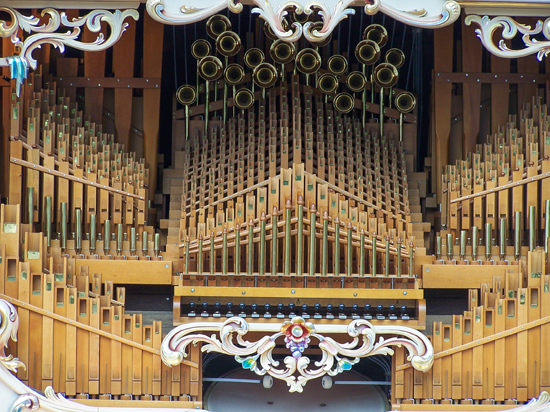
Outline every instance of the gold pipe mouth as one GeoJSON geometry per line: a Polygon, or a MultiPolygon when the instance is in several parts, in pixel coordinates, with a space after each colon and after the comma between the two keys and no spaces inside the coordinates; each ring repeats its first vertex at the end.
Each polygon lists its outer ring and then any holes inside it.
{"type": "Polygon", "coordinates": [[[307,48],[300,51],[296,56],[296,66],[299,71],[305,74],[310,74],[314,73],[318,71],[321,65],[321,58],[318,52],[311,48],[307,48]]]}
{"type": "Polygon", "coordinates": [[[226,16],[219,14],[213,16],[208,19],[206,25],[206,29],[208,36],[215,40],[223,33],[231,30],[231,22],[226,16]]]}
{"type": "Polygon", "coordinates": [[[253,80],[255,84],[262,88],[267,88],[272,87],[275,83],[278,76],[276,68],[272,64],[264,62],[254,68],[253,73],[253,80]]]}
{"type": "Polygon", "coordinates": [[[241,40],[239,36],[234,32],[230,31],[226,31],[218,36],[216,40],[216,49],[222,56],[229,57],[233,56],[239,52],[241,48],[241,40]]]}
{"type": "Polygon", "coordinates": [[[396,68],[392,65],[388,63],[382,63],[375,67],[373,75],[374,80],[377,85],[382,88],[386,88],[393,87],[397,83],[398,79],[398,72],[396,68]]]}
{"type": "Polygon", "coordinates": [[[342,92],[335,96],[333,103],[336,110],[340,113],[345,114],[350,112],[354,107],[354,100],[350,93],[342,92]]]}
{"type": "Polygon", "coordinates": [[[359,62],[365,65],[372,65],[379,60],[380,56],[380,46],[376,42],[372,40],[366,39],[358,43],[355,50],[355,56],[359,62]]]}
{"type": "Polygon", "coordinates": [[[387,30],[382,25],[376,24],[371,24],[364,29],[363,35],[363,39],[367,40],[371,40],[377,43],[380,48],[384,46],[387,42],[388,38],[387,30]]]}
{"type": "Polygon", "coordinates": [[[265,61],[265,55],[263,51],[261,49],[257,48],[252,48],[248,50],[247,50],[244,55],[244,61],[247,67],[251,68],[252,69],[254,68],[265,61]]]}
{"type": "Polygon", "coordinates": [[[199,60],[211,54],[211,46],[209,42],[207,40],[203,39],[199,39],[195,41],[194,41],[191,46],[191,52],[194,58],[198,60],[199,60]]]}
{"type": "Polygon", "coordinates": [[[357,71],[353,71],[355,72],[352,72],[348,75],[346,80],[346,84],[349,90],[353,92],[360,92],[364,90],[366,85],[366,79],[362,72],[357,71]]]}
{"type": "Polygon", "coordinates": [[[234,102],[236,107],[242,110],[246,110],[250,108],[254,103],[254,96],[252,92],[248,89],[244,88],[237,91],[234,98],[234,102]]]}
{"type": "Polygon", "coordinates": [[[338,80],[337,78],[334,74],[330,73],[323,73],[318,79],[318,87],[321,91],[322,92],[326,94],[330,94],[334,93],[337,89],[338,85],[338,80]]]}
{"type": "Polygon", "coordinates": [[[295,12],[291,13],[289,13],[288,16],[289,21],[291,24],[296,22],[302,25],[309,21],[310,15],[309,15],[304,12],[303,12],[299,14],[295,12]]]}
{"type": "Polygon", "coordinates": [[[395,101],[395,105],[398,111],[402,113],[408,113],[412,111],[416,106],[416,97],[412,93],[408,92],[401,92],[396,96],[395,101]]]}
{"type": "Polygon", "coordinates": [[[348,68],[348,64],[347,60],[344,56],[340,55],[333,55],[328,59],[327,64],[327,68],[333,75],[340,76],[346,72],[348,68]]]}
{"type": "Polygon", "coordinates": [[[405,55],[403,51],[397,48],[393,48],[389,50],[388,50],[385,55],[385,62],[393,65],[394,67],[398,68],[402,67],[405,62],[405,55]]]}
{"type": "Polygon", "coordinates": [[[235,85],[239,84],[243,81],[245,73],[243,67],[236,63],[231,63],[233,64],[228,65],[224,71],[224,78],[227,83],[231,85],[235,85]]]}
{"type": "Polygon", "coordinates": [[[217,80],[222,75],[223,71],[223,67],[221,61],[217,57],[213,56],[207,56],[199,61],[199,74],[204,80],[211,81],[217,80]]]}
{"type": "Polygon", "coordinates": [[[190,85],[182,85],[177,89],[176,94],[176,98],[178,102],[184,106],[188,106],[195,102],[196,98],[196,91],[194,87],[190,85]]]}
{"type": "Polygon", "coordinates": [[[271,45],[269,53],[271,57],[276,63],[281,64],[286,64],[292,61],[296,54],[296,48],[294,44],[278,39],[271,45]]]}

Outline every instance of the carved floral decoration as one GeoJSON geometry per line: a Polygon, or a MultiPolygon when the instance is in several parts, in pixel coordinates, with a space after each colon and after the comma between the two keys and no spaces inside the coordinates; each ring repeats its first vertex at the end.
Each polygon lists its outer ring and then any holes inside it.
{"type": "Polygon", "coordinates": [[[27,16],[12,8],[0,7],[0,11],[8,13],[12,18],[11,25],[5,21],[0,21],[0,37],[10,37],[12,42],[20,51],[18,55],[5,57],[10,69],[11,77],[16,80],[16,92],[19,97],[21,86],[28,73],[29,68],[36,69],[37,62],[32,55],[33,51],[45,44],[51,44],[63,53],[66,45],[84,51],[99,51],[104,50],[112,46],[118,41],[129,24],[124,21],[128,16],[138,21],[139,13],[135,10],[116,11],[112,12],[105,10],[95,10],[84,16],[69,20],[66,13],[50,8],[45,8],[40,15],[48,20],[40,25],[41,18],[33,15],[27,16]],[[95,41],[88,43],[80,41],[79,37],[83,26],[92,32],[99,33],[95,41]],[[109,26],[109,34],[107,38],[101,32],[103,22],[109,26]],[[28,34],[24,39],[18,37],[20,30],[28,34]],[[70,29],[63,32],[63,28],[70,29]]]}
{"type": "Polygon", "coordinates": [[[470,26],[473,22],[479,26],[475,31],[485,48],[493,54],[502,58],[519,58],[531,55],[536,54],[539,61],[550,53],[550,17],[544,21],[538,20],[534,28],[529,25],[520,24],[511,17],[503,16],[491,18],[487,16],[482,17],[475,15],[470,15],[465,18],[465,24],[470,26]],[[520,32],[525,48],[518,50],[510,49],[506,44],[505,40],[510,40],[520,32]],[[502,38],[498,43],[498,47],[494,41],[494,34],[497,29],[502,29],[502,38]],[[543,42],[532,37],[541,33],[545,39],[543,42]]]}
{"type": "MultiPolygon", "coordinates": [[[[311,42],[323,42],[332,32],[339,22],[356,13],[352,7],[356,0],[325,0],[321,2],[313,1],[303,2],[299,0],[252,0],[254,7],[251,12],[256,14],[270,24],[272,30],[280,39],[290,42],[295,42],[303,36],[311,42]],[[296,13],[310,15],[316,12],[324,23],[320,30],[316,28],[311,21],[305,23],[295,22],[286,30],[284,20],[290,11],[296,13]]],[[[365,0],[364,13],[371,15],[381,12],[408,25],[427,28],[437,28],[452,24],[460,14],[460,6],[455,0],[426,0],[415,3],[415,9],[402,10],[403,2],[399,0],[365,0]]],[[[227,8],[234,13],[240,13],[244,6],[235,0],[157,0],[147,0],[146,9],[153,19],[163,23],[177,25],[195,23],[222,11],[227,8]]]]}
{"type": "MultiPolygon", "coordinates": [[[[339,333],[345,332],[351,340],[345,343],[338,342],[332,338],[321,334],[321,332],[339,332],[326,325],[319,325],[320,330],[300,317],[295,317],[290,321],[284,322],[279,331],[271,335],[266,335],[256,342],[250,342],[244,339],[249,330],[248,322],[239,317],[232,317],[221,323],[193,323],[181,325],[170,332],[163,341],[161,348],[161,359],[168,365],[178,365],[186,355],[186,346],[203,341],[202,352],[216,352],[234,356],[244,369],[248,369],[259,375],[269,375],[274,378],[286,381],[290,392],[302,392],[307,382],[325,375],[334,376],[352,368],[361,358],[376,355],[394,355],[391,346],[405,346],[409,353],[409,359],[415,369],[425,372],[432,367],[434,356],[433,348],[428,339],[420,332],[407,327],[395,326],[374,326],[366,320],[354,320],[339,333]],[[273,350],[281,337],[289,351],[289,355],[284,360],[284,366],[273,358],[273,350]],[[322,358],[310,365],[311,361],[305,354],[305,350],[314,338],[322,352],[322,358]],[[385,339],[376,335],[389,334],[398,336],[385,339]],[[217,332],[219,336],[200,333],[199,332],[217,332]]],[[[262,326],[255,325],[255,331],[261,331],[262,326]]]]}

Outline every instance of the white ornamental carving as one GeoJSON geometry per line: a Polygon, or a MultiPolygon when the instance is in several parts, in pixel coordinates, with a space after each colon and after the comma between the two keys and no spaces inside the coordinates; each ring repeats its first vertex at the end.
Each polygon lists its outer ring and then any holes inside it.
{"type": "MultiPolygon", "coordinates": [[[[270,24],[273,31],[280,39],[291,42],[298,41],[303,34],[310,42],[321,42],[329,36],[340,21],[355,13],[351,6],[355,4],[355,0],[326,0],[322,2],[311,1],[305,2],[294,0],[251,0],[255,6],[252,11],[270,24]],[[312,21],[301,24],[295,21],[287,31],[283,22],[289,11],[309,15],[313,13],[318,13],[323,23],[322,29],[314,28],[312,21]]],[[[402,0],[370,0],[365,2],[364,13],[371,15],[381,12],[408,25],[426,28],[437,28],[452,24],[460,14],[460,6],[455,0],[426,0],[416,3],[413,9],[409,3],[402,0]]],[[[147,0],[146,8],[152,18],[162,23],[177,25],[195,23],[222,11],[227,8],[234,13],[240,13],[243,9],[243,5],[233,0],[147,0]]]]}
{"type": "Polygon", "coordinates": [[[320,378],[326,374],[334,376],[353,367],[361,358],[376,355],[394,355],[391,346],[404,346],[408,351],[409,355],[408,359],[416,370],[425,372],[431,368],[434,358],[434,350],[426,336],[415,329],[399,326],[375,326],[363,319],[354,320],[347,326],[322,324],[317,327],[297,316],[279,326],[272,324],[249,324],[241,317],[231,317],[224,322],[193,323],[181,325],[171,331],[165,338],[161,346],[161,356],[166,365],[176,366],[187,356],[186,349],[187,345],[203,342],[202,352],[216,352],[233,356],[245,369],[249,369],[259,375],[268,374],[274,378],[286,381],[290,392],[302,392],[307,382],[312,379],[320,378]],[[310,365],[310,359],[303,353],[312,339],[317,341],[322,353],[322,359],[310,365]],[[285,357],[283,366],[272,357],[277,340],[284,342],[289,350],[289,356],[285,357]],[[245,341],[245,336],[251,328],[259,332],[276,332],[255,342],[245,341]],[[321,332],[347,334],[352,340],[341,344],[330,337],[322,335],[321,332]],[[376,336],[381,334],[398,336],[386,339],[376,336]],[[202,334],[196,332],[217,332],[219,336],[202,334]]]}
{"type": "Polygon", "coordinates": [[[479,26],[475,31],[485,48],[493,54],[502,58],[519,58],[531,55],[536,54],[539,61],[550,53],[550,17],[544,21],[538,20],[534,28],[529,25],[526,25],[516,22],[512,17],[502,16],[491,18],[487,16],[481,17],[477,15],[470,15],[465,18],[465,24],[468,25],[475,23],[479,26]],[[518,50],[511,49],[506,45],[505,40],[510,40],[520,32],[525,48],[518,50]],[[494,41],[494,32],[498,29],[502,29],[502,39],[500,39],[497,46],[494,41]],[[540,41],[532,37],[541,33],[546,40],[540,41]]]}
{"type": "Polygon", "coordinates": [[[66,46],[85,51],[101,51],[113,46],[120,38],[129,24],[124,21],[128,16],[138,21],[139,13],[135,10],[116,11],[112,12],[105,10],[95,10],[84,16],[68,20],[66,13],[50,8],[45,9],[41,12],[42,17],[49,17],[45,24],[39,25],[41,19],[35,16],[25,16],[15,9],[6,7],[0,7],[0,11],[8,13],[11,17],[11,25],[5,21],[0,21],[0,37],[10,37],[12,42],[20,49],[19,55],[6,57],[2,65],[9,65],[12,79],[16,79],[16,91],[18,96],[22,84],[27,75],[29,68],[36,69],[37,62],[32,55],[33,51],[45,44],[50,44],[64,52],[66,46]],[[110,34],[106,39],[102,32],[97,37],[95,41],[89,43],[80,41],[81,28],[85,25],[91,32],[98,33],[102,27],[102,23],[106,23],[109,27],[110,34]],[[28,34],[22,40],[18,36],[19,29],[28,34]],[[62,32],[63,28],[68,29],[62,32]]]}

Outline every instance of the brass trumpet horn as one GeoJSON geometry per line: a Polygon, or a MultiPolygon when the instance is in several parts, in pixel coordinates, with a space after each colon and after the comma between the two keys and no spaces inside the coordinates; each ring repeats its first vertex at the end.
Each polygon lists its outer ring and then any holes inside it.
{"type": "Polygon", "coordinates": [[[236,63],[231,63],[233,64],[228,65],[224,71],[224,78],[227,83],[231,85],[236,85],[242,82],[244,78],[245,73],[243,67],[236,63]]]}
{"type": "Polygon", "coordinates": [[[327,64],[327,69],[333,74],[337,76],[343,75],[347,71],[348,65],[347,59],[341,55],[333,55],[328,59],[327,64]]]}
{"type": "MultiPolygon", "coordinates": [[[[224,109],[223,118],[225,123],[227,111],[228,94],[227,85],[232,85],[233,93],[233,98],[235,95],[235,86],[241,83],[244,79],[245,72],[243,67],[238,64],[235,63],[228,65],[224,71],[224,77],[225,81],[224,88],[224,109]]],[[[235,114],[233,108],[233,115],[235,114]]]]}
{"type": "Polygon", "coordinates": [[[363,39],[368,40],[372,40],[377,43],[380,48],[384,46],[387,42],[388,38],[387,30],[382,25],[376,24],[371,24],[364,30],[363,35],[363,39]]]}
{"type": "Polygon", "coordinates": [[[227,31],[231,30],[231,22],[226,16],[219,14],[213,16],[208,19],[206,25],[206,29],[208,36],[215,40],[223,33],[227,31]]]}
{"type": "Polygon", "coordinates": [[[289,43],[279,39],[274,42],[271,46],[269,51],[271,57],[276,63],[281,64],[286,64],[290,62],[294,59],[296,53],[296,49],[294,43],[289,43]]]}
{"type": "Polygon", "coordinates": [[[254,83],[265,90],[267,88],[272,87],[275,83],[278,77],[276,68],[272,64],[264,62],[254,68],[252,76],[254,83]]]}
{"type": "Polygon", "coordinates": [[[247,50],[244,55],[244,61],[247,67],[251,68],[252,69],[254,68],[265,61],[265,56],[262,50],[258,48],[252,48],[248,50],[247,50]]]}
{"type": "Polygon", "coordinates": [[[199,60],[207,56],[211,53],[211,46],[210,44],[207,40],[203,39],[199,39],[195,41],[194,41],[191,46],[191,52],[194,58],[198,60],[199,60]]]}
{"type": "MultiPolygon", "coordinates": [[[[205,39],[198,39],[192,43],[191,48],[191,52],[193,56],[197,61],[196,82],[197,88],[200,93],[199,80],[199,64],[200,60],[211,54],[211,48],[212,50],[210,43],[205,39]]],[[[199,96],[197,96],[197,104],[199,104],[199,96]]]]}
{"type": "Polygon", "coordinates": [[[223,72],[223,67],[221,61],[217,57],[213,56],[207,56],[199,61],[198,68],[199,75],[206,81],[205,90],[205,136],[208,132],[209,96],[209,81],[215,81],[220,78],[223,72]]]}
{"type": "Polygon", "coordinates": [[[412,111],[416,106],[416,98],[412,93],[408,92],[401,92],[396,96],[395,101],[395,105],[398,110],[402,113],[408,113],[412,111]]]}
{"type": "Polygon", "coordinates": [[[300,51],[296,56],[296,66],[299,71],[305,74],[312,74],[319,70],[321,63],[321,58],[319,54],[316,50],[309,48],[305,48],[300,51]]]}
{"type": "Polygon", "coordinates": [[[380,88],[380,135],[383,136],[384,114],[384,88],[390,88],[394,86],[398,80],[398,72],[396,68],[392,65],[388,63],[381,63],[374,69],[373,76],[374,81],[380,88]]]}
{"type": "Polygon", "coordinates": [[[398,68],[402,67],[405,62],[405,56],[403,52],[403,51],[397,48],[393,48],[389,50],[388,50],[385,55],[385,59],[386,63],[392,64],[394,67],[398,68]]]}
{"type": "Polygon", "coordinates": [[[309,15],[304,12],[303,12],[299,14],[295,12],[293,13],[289,13],[288,17],[291,24],[292,23],[298,23],[302,25],[306,23],[309,19],[310,15],[309,15]]]}
{"type": "Polygon", "coordinates": [[[195,102],[197,95],[195,88],[189,85],[182,85],[177,89],[176,93],[176,97],[177,101],[185,107],[185,136],[188,140],[189,130],[189,106],[195,102]]]}
{"type": "Polygon", "coordinates": [[[366,66],[372,65],[379,60],[380,54],[380,47],[376,42],[372,40],[366,39],[358,43],[355,50],[355,55],[358,61],[366,66]]]}
{"type": "Polygon", "coordinates": [[[337,78],[334,74],[330,73],[324,73],[319,77],[318,82],[318,88],[325,94],[331,94],[335,92],[338,86],[338,80],[337,78]]]}
{"type": "Polygon", "coordinates": [[[207,81],[214,81],[221,77],[223,71],[223,67],[221,61],[217,57],[213,56],[207,56],[199,61],[199,73],[202,78],[207,81]]]}
{"type": "Polygon", "coordinates": [[[176,98],[178,102],[184,106],[188,106],[194,103],[194,102],[196,98],[196,91],[194,87],[189,85],[182,85],[177,89],[176,94],[176,98]]]}
{"type": "Polygon", "coordinates": [[[404,114],[411,112],[416,106],[416,99],[414,95],[409,92],[401,92],[396,96],[395,101],[395,105],[397,109],[400,113],[399,122],[399,138],[401,142],[403,139],[403,126],[404,114]]]}
{"type": "Polygon", "coordinates": [[[235,32],[229,31],[225,31],[217,37],[216,42],[216,50],[222,55],[226,57],[231,57],[238,53],[241,47],[241,40],[239,36],[235,32]]]}
{"type": "Polygon", "coordinates": [[[296,56],[295,61],[295,68],[306,75],[306,86],[309,86],[309,75],[317,72],[321,65],[321,58],[318,52],[311,48],[305,48],[300,51],[296,56]]]}
{"type": "Polygon", "coordinates": [[[254,100],[254,96],[252,92],[248,89],[245,88],[238,90],[236,94],[235,93],[234,102],[235,106],[242,110],[250,109],[249,108],[253,106],[254,100]]]}
{"type": "Polygon", "coordinates": [[[346,84],[349,90],[353,92],[362,92],[364,89],[366,85],[366,81],[365,77],[362,73],[358,71],[353,71],[355,72],[352,72],[348,75],[346,80],[346,84]]]}
{"type": "Polygon", "coordinates": [[[377,66],[374,70],[373,77],[376,84],[381,88],[386,88],[393,87],[397,83],[399,75],[396,67],[391,64],[387,63],[382,63],[377,66]]]}
{"type": "Polygon", "coordinates": [[[344,114],[349,113],[354,107],[354,98],[350,94],[345,92],[342,92],[335,96],[333,103],[335,108],[339,113],[344,114]]]}

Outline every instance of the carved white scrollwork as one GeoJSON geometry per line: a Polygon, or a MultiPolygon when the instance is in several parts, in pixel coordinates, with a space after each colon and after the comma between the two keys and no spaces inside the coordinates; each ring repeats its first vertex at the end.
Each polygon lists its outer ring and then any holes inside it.
{"type": "MultiPolygon", "coordinates": [[[[415,369],[425,372],[432,367],[434,356],[433,346],[423,334],[411,328],[396,326],[374,326],[365,320],[354,320],[344,329],[339,331],[348,335],[351,340],[345,343],[341,343],[328,336],[324,336],[321,332],[335,332],[334,326],[319,325],[319,330],[312,324],[299,317],[283,323],[279,330],[270,335],[266,335],[256,342],[250,342],[243,339],[249,330],[249,324],[241,317],[232,317],[221,323],[192,323],[179,326],[170,332],[163,341],[161,348],[161,356],[166,365],[178,365],[186,355],[186,347],[192,343],[203,342],[203,352],[216,352],[234,356],[244,369],[249,369],[259,375],[267,374],[277,379],[286,381],[290,392],[302,392],[307,381],[327,375],[334,376],[353,367],[361,358],[376,355],[394,355],[391,346],[405,346],[409,353],[409,359],[415,369]],[[317,341],[322,353],[321,360],[313,362],[314,369],[310,367],[310,359],[303,353],[312,339],[317,341]],[[277,340],[283,340],[289,350],[289,356],[285,357],[283,367],[272,356],[277,340]],[[386,339],[377,335],[388,334],[399,336],[386,339]],[[220,336],[198,333],[214,331],[220,336]]],[[[262,331],[262,325],[255,325],[255,331],[262,331]]]]}
{"type": "MultiPolygon", "coordinates": [[[[303,34],[311,42],[321,42],[329,36],[340,21],[355,13],[354,9],[350,7],[355,0],[326,0],[322,2],[314,1],[303,2],[299,0],[251,0],[255,7],[251,10],[269,23],[274,33],[282,40],[292,42],[299,40],[303,34]],[[287,29],[283,21],[289,12],[309,15],[313,13],[318,13],[323,23],[321,28],[314,27],[312,22],[301,23],[295,22],[287,29]]],[[[399,0],[368,0],[364,8],[364,13],[371,15],[382,12],[406,24],[419,27],[432,28],[442,27],[453,23],[460,14],[460,6],[455,0],[425,0],[420,3],[415,3],[415,8],[410,10],[402,10],[403,2],[399,0]]],[[[229,0],[147,0],[146,9],[153,19],[166,24],[173,24],[178,25],[198,22],[227,8],[234,13],[240,13],[243,8],[242,4],[229,0]]]]}
{"type": "Polygon", "coordinates": [[[19,55],[6,57],[7,63],[9,64],[12,78],[16,79],[16,88],[18,96],[22,82],[26,77],[29,68],[36,69],[38,63],[33,57],[33,51],[45,44],[50,44],[63,52],[67,46],[86,51],[101,51],[113,46],[120,38],[128,25],[124,20],[129,17],[136,20],[140,17],[137,10],[116,11],[112,12],[105,10],[95,10],[84,16],[69,20],[66,14],[51,8],[43,9],[42,18],[47,18],[46,22],[40,25],[41,18],[34,16],[26,16],[14,9],[6,7],[0,7],[0,11],[7,12],[12,18],[11,25],[5,21],[0,21],[0,37],[11,37],[11,41],[20,49],[19,55]],[[99,33],[95,41],[89,43],[78,40],[83,26],[94,33],[99,33]],[[109,26],[109,34],[107,39],[101,31],[103,22],[109,26]],[[17,36],[19,29],[28,34],[23,40],[17,36]],[[58,31],[68,27],[69,31],[58,31]]]}
{"type": "Polygon", "coordinates": [[[532,29],[530,25],[524,25],[517,22],[512,17],[502,16],[491,18],[487,16],[470,15],[465,18],[465,24],[468,25],[475,23],[479,26],[475,31],[485,48],[498,57],[507,58],[516,58],[525,57],[536,53],[539,61],[550,53],[550,18],[546,19],[543,23],[540,19],[532,29]],[[510,40],[516,36],[519,32],[522,36],[522,40],[526,48],[518,50],[511,49],[506,45],[505,40],[510,40]],[[498,45],[494,43],[493,35],[497,29],[502,29],[502,38],[498,43],[498,45]],[[542,33],[546,40],[542,41],[533,38],[533,36],[542,33]]]}

